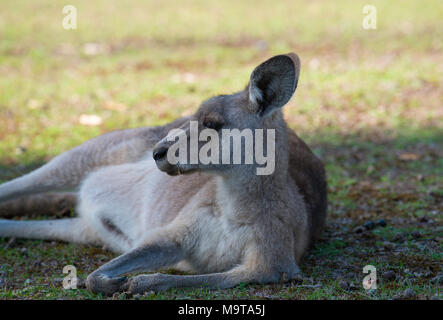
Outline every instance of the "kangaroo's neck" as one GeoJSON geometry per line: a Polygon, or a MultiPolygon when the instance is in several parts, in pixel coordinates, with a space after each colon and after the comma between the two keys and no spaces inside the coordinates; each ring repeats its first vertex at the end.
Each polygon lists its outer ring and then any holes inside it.
{"type": "Polygon", "coordinates": [[[286,126],[276,129],[275,156],[275,169],[273,173],[268,175],[257,175],[255,166],[248,166],[242,167],[230,174],[217,177],[217,201],[226,215],[244,222],[252,221],[260,215],[267,215],[278,209],[279,204],[285,203],[289,193],[287,191],[289,174],[288,176],[289,154],[287,140],[286,126]]]}

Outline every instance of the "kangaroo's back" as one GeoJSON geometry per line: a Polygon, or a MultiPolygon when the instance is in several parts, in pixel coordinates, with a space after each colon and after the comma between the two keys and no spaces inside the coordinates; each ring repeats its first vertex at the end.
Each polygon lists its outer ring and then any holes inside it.
{"type": "Polygon", "coordinates": [[[311,245],[320,235],[326,218],[327,206],[327,190],[326,175],[322,161],[318,158],[313,153],[303,140],[298,137],[294,131],[288,128],[288,141],[290,150],[289,173],[296,183],[300,192],[304,197],[309,214],[310,233],[311,245]]]}

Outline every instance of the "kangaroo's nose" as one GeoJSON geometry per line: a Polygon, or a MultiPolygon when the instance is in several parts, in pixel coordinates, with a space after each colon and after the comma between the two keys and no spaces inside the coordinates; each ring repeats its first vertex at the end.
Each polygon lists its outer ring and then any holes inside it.
{"type": "Polygon", "coordinates": [[[161,146],[159,147],[157,147],[153,152],[153,157],[155,161],[156,161],[160,160],[166,156],[168,149],[167,147],[161,146]]]}

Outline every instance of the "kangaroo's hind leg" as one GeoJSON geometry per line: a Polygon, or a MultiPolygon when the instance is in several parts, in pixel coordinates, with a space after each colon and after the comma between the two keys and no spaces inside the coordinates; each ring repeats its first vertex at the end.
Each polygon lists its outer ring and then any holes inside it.
{"type": "Polygon", "coordinates": [[[147,156],[156,143],[167,134],[170,130],[179,126],[188,121],[188,118],[181,118],[167,125],[158,127],[148,127],[115,131],[94,138],[56,157],[46,164],[30,173],[0,185],[0,202],[21,196],[52,191],[63,191],[75,189],[87,174],[98,168],[105,166],[136,162],[147,156]]]}
{"type": "Polygon", "coordinates": [[[67,216],[69,215],[75,206],[77,201],[77,195],[73,192],[64,192],[60,193],[39,194],[21,197],[10,200],[4,202],[0,202],[0,217],[4,218],[8,218],[24,216],[40,216],[44,215],[67,216]]]}
{"type": "Polygon", "coordinates": [[[113,164],[117,164],[136,161],[142,157],[146,153],[149,143],[143,138],[143,134],[148,128],[134,129],[111,132],[90,140],[56,157],[41,167],[23,176],[0,185],[0,202],[27,195],[52,191],[56,191],[71,190],[77,187],[86,175],[96,168],[113,164]]]}

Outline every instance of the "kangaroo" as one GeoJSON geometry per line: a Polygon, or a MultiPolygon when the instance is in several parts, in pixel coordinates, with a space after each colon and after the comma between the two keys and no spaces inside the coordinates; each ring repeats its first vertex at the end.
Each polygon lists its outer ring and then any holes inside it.
{"type": "Polygon", "coordinates": [[[86,286],[91,292],[109,295],[123,290],[135,293],[164,290],[170,288],[206,286],[213,289],[231,288],[241,283],[272,283],[290,280],[298,275],[300,261],[308,249],[320,235],[326,217],[327,205],[327,187],[323,164],[308,147],[286,124],[281,109],[292,97],[298,82],[301,61],[295,53],[273,56],[255,68],[245,89],[234,94],[216,96],[204,101],[194,115],[176,120],[164,126],[127,129],[103,134],[59,155],[35,171],[0,185],[0,213],[4,218],[16,215],[27,215],[58,207],[60,203],[76,204],[77,217],[49,220],[20,220],[0,219],[0,237],[9,237],[66,241],[75,243],[103,245],[121,255],[100,267],[87,277],[86,286]],[[197,121],[199,131],[206,127],[218,131],[228,128],[275,129],[275,171],[268,175],[256,175],[257,164],[189,164],[182,161],[172,165],[166,156],[173,142],[168,139],[168,134],[172,129],[181,128],[189,140],[189,121],[197,121]],[[185,275],[173,275],[160,273],[142,274],[127,278],[128,273],[157,271],[163,268],[172,268],[189,273],[185,275]],[[46,196],[41,193],[58,192],[46,196]]]}

